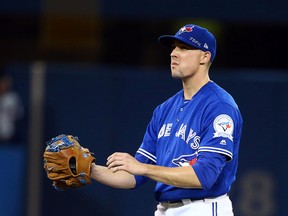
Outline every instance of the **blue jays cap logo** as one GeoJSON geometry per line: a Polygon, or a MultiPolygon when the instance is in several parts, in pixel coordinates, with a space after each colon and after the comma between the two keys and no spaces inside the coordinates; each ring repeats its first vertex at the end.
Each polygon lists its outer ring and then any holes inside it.
{"type": "Polygon", "coordinates": [[[178,36],[179,35],[185,32],[192,32],[194,27],[195,26],[186,26],[182,27],[178,32],[178,36]]]}

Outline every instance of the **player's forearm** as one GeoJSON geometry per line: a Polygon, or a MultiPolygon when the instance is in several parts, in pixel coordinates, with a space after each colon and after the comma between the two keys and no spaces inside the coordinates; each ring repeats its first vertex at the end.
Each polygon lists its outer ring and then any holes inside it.
{"type": "Polygon", "coordinates": [[[91,170],[91,177],[95,180],[101,183],[115,188],[130,189],[135,187],[135,180],[134,176],[129,173],[125,172],[126,171],[121,171],[114,173],[106,167],[104,166],[97,165],[94,163],[92,163],[91,170]]]}
{"type": "Polygon", "coordinates": [[[202,188],[201,184],[199,180],[192,167],[189,166],[185,167],[181,167],[173,168],[160,166],[150,165],[146,164],[145,167],[143,175],[158,182],[161,182],[165,184],[183,188],[202,188]]]}

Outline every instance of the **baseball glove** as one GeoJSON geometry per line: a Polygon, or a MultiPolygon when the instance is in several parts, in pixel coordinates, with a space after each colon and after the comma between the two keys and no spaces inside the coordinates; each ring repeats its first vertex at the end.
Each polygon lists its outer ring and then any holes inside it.
{"type": "Polygon", "coordinates": [[[91,183],[90,168],[91,170],[91,163],[95,161],[95,158],[91,154],[88,149],[82,147],[79,143],[78,137],[75,137],[71,135],[66,135],[62,134],[53,138],[49,141],[43,155],[44,159],[44,169],[46,170],[47,176],[53,183],[54,188],[57,190],[63,190],[67,188],[77,188],[91,183]]]}

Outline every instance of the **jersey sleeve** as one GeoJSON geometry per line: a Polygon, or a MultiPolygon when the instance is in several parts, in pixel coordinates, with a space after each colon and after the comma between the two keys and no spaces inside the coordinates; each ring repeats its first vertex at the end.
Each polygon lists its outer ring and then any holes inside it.
{"type": "Polygon", "coordinates": [[[200,146],[198,152],[200,154],[203,152],[212,152],[221,154],[226,156],[228,162],[233,159],[233,157],[235,138],[235,136],[237,140],[239,136],[237,134],[241,133],[240,129],[242,124],[242,120],[238,108],[233,106],[228,103],[222,102],[210,107],[206,112],[203,117],[203,130],[201,138],[200,146]]]}
{"type": "Polygon", "coordinates": [[[155,164],[156,162],[156,152],[157,132],[157,128],[156,124],[157,118],[157,112],[158,108],[156,108],[155,112],[154,110],[153,116],[151,120],[146,129],[146,131],[144,135],[143,140],[141,144],[136,153],[135,158],[139,161],[143,163],[151,164],[155,164]]]}
{"type": "MultiPolygon", "coordinates": [[[[151,164],[156,164],[157,160],[156,156],[156,152],[157,132],[156,126],[157,116],[157,109],[159,108],[156,108],[153,114],[153,116],[151,120],[146,129],[146,131],[144,135],[143,140],[135,155],[135,158],[142,163],[151,164]]],[[[148,179],[147,177],[141,176],[135,176],[136,184],[135,188],[145,183],[148,179]]]]}
{"type": "Polygon", "coordinates": [[[204,190],[210,189],[215,183],[222,170],[226,163],[226,159],[224,155],[210,152],[207,152],[200,154],[197,159],[197,162],[192,166],[204,190]]]}

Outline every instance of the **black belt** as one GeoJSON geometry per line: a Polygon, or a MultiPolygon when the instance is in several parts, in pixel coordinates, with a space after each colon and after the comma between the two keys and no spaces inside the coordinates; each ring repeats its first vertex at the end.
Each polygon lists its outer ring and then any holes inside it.
{"type": "Polygon", "coordinates": [[[163,203],[173,204],[180,203],[185,204],[185,201],[189,201],[193,202],[198,201],[203,201],[211,199],[219,198],[220,197],[224,197],[228,195],[226,194],[216,197],[211,197],[196,199],[188,199],[190,198],[186,199],[175,200],[169,201],[163,201],[163,203]]]}

